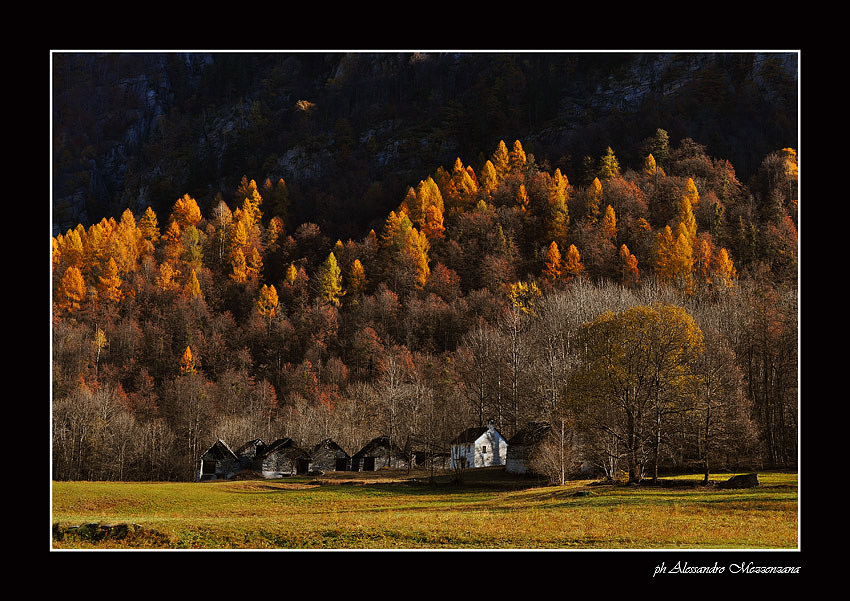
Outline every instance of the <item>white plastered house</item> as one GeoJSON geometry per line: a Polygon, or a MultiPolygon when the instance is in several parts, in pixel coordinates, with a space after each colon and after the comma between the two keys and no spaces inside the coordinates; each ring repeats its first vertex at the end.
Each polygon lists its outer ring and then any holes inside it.
{"type": "Polygon", "coordinates": [[[505,465],[507,454],[507,441],[490,423],[489,426],[469,428],[451,441],[451,452],[450,465],[451,469],[462,469],[505,465]]]}

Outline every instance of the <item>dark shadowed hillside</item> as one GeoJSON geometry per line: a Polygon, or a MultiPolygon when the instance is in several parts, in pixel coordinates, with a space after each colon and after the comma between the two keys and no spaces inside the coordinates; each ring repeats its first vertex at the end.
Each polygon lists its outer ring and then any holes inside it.
{"type": "Polygon", "coordinates": [[[539,163],[559,168],[574,182],[587,183],[587,162],[612,147],[624,165],[638,166],[644,155],[642,142],[663,127],[674,144],[688,137],[706,146],[709,154],[730,160],[745,182],[769,152],[797,145],[797,54],[724,54],[590,53],[462,54],[412,53],[333,54],[306,52],[300,53],[167,53],[53,54],[53,233],[111,216],[118,217],[124,208],[164,210],[186,192],[196,197],[203,211],[214,206],[216,192],[226,196],[243,175],[258,180],[284,178],[290,187],[294,222],[313,221],[337,236],[360,236],[396,204],[405,190],[441,165],[449,168],[459,156],[476,167],[499,140],[521,139],[539,163]]]}

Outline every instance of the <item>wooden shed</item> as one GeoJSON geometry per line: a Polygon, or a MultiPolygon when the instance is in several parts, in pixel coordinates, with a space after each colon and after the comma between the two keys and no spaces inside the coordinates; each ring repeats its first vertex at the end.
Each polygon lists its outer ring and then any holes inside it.
{"type": "Polygon", "coordinates": [[[207,480],[226,479],[230,477],[241,469],[239,458],[228,446],[223,440],[219,439],[201,456],[197,476],[197,481],[207,480]]]}
{"type": "Polygon", "coordinates": [[[328,438],[315,445],[310,451],[312,463],[310,467],[314,470],[326,471],[349,471],[351,467],[351,456],[346,452],[332,439],[328,438]]]}
{"type": "Polygon", "coordinates": [[[375,438],[368,443],[351,458],[351,471],[372,471],[386,467],[396,468],[405,466],[408,461],[407,455],[400,449],[396,445],[392,444],[387,436],[380,436],[375,438]]]}
{"type": "Polygon", "coordinates": [[[507,452],[506,471],[517,474],[525,474],[530,472],[529,462],[538,446],[552,430],[550,424],[543,422],[530,422],[507,441],[508,447],[507,452]]]}

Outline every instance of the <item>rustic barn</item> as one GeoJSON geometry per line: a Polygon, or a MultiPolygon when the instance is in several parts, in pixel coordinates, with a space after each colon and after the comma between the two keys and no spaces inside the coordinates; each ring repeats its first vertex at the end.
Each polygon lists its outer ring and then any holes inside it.
{"type": "Polygon", "coordinates": [[[529,422],[524,428],[520,430],[506,442],[508,446],[506,464],[506,471],[517,474],[529,473],[529,462],[534,451],[552,430],[550,424],[543,422],[529,422]]]}
{"type": "Polygon", "coordinates": [[[255,439],[245,443],[238,448],[235,453],[239,459],[241,469],[252,469],[252,466],[256,458],[264,452],[267,446],[265,442],[261,439],[255,439]]]}
{"type": "Polygon", "coordinates": [[[200,458],[199,466],[197,476],[197,481],[206,480],[225,479],[230,477],[241,469],[239,459],[236,453],[233,452],[224,441],[218,439],[200,458]]]}
{"type": "Polygon", "coordinates": [[[263,445],[253,459],[250,469],[259,472],[266,478],[273,478],[290,475],[304,474],[311,470],[311,454],[299,447],[289,438],[281,438],[268,445],[263,445]]]}
{"type": "Polygon", "coordinates": [[[312,461],[312,469],[323,471],[349,471],[351,466],[351,456],[340,447],[336,442],[329,438],[324,440],[317,444],[310,450],[310,454],[312,461]]]}
{"type": "Polygon", "coordinates": [[[372,440],[353,456],[351,462],[351,471],[372,471],[386,467],[391,467],[395,468],[404,466],[408,463],[408,458],[404,452],[395,445],[391,443],[388,437],[384,436],[379,436],[372,440]]]}
{"type": "Polygon", "coordinates": [[[508,444],[505,439],[491,423],[486,426],[469,428],[451,441],[451,456],[450,465],[451,469],[475,468],[505,465],[508,451],[508,444]]]}

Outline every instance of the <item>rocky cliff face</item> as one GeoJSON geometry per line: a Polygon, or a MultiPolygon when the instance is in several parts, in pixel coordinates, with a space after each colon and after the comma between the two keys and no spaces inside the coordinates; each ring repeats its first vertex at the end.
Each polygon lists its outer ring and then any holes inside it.
{"type": "Polygon", "coordinates": [[[688,136],[707,146],[713,155],[730,160],[740,172],[776,148],[796,145],[797,55],[655,54],[618,55],[564,54],[495,55],[481,54],[426,55],[417,53],[252,55],[164,53],[96,54],[54,54],[53,79],[53,234],[112,215],[117,217],[124,208],[167,210],[182,193],[195,194],[203,208],[220,191],[227,202],[242,174],[257,179],[282,177],[302,190],[301,219],[317,219],[313,206],[332,196],[362,199],[376,182],[390,182],[373,210],[399,202],[399,190],[460,157],[468,163],[493,150],[499,139],[518,139],[538,157],[563,167],[573,180],[582,156],[598,157],[610,144],[623,164],[638,159],[640,142],[660,127],[668,130],[672,141],[688,136]]]}

